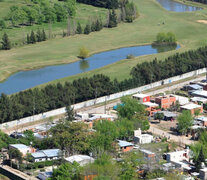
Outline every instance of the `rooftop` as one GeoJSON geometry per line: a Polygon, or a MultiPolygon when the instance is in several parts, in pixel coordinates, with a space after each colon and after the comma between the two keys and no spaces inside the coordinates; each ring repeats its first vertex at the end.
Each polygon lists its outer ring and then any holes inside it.
{"type": "Polygon", "coordinates": [[[199,102],[197,101],[202,102],[204,103],[207,102],[207,98],[199,97],[194,97],[190,99],[194,102],[199,102]]]}
{"type": "Polygon", "coordinates": [[[144,149],[140,149],[140,151],[144,153],[149,155],[150,154],[156,154],[148,150],[144,149]]]}
{"type": "Polygon", "coordinates": [[[117,140],[120,147],[123,147],[132,146],[135,145],[131,143],[126,141],[118,140],[117,140]]]}
{"type": "Polygon", "coordinates": [[[86,155],[75,155],[65,158],[65,160],[71,162],[69,163],[73,163],[75,161],[79,163],[86,160],[86,161],[90,161],[93,162],[94,160],[95,159],[91,157],[86,155]]]}
{"type": "Polygon", "coordinates": [[[149,96],[149,95],[137,93],[138,94],[135,94],[131,97],[144,98],[149,96]]]}
{"type": "Polygon", "coordinates": [[[192,110],[192,109],[201,108],[203,106],[199,105],[196,105],[198,104],[190,103],[192,104],[188,104],[180,107],[183,109],[192,110]]]}
{"type": "Polygon", "coordinates": [[[41,150],[34,153],[32,153],[32,156],[35,158],[50,157],[56,157],[60,156],[61,150],[59,149],[48,149],[46,150],[41,150]]]}
{"type": "Polygon", "coordinates": [[[203,90],[197,90],[199,91],[194,91],[192,94],[192,95],[199,96],[207,97],[207,91],[203,90]]]}
{"type": "Polygon", "coordinates": [[[175,117],[178,116],[174,113],[169,111],[159,111],[156,113],[163,113],[165,117],[175,117]]]}
{"type": "Polygon", "coordinates": [[[146,102],[142,104],[148,107],[158,107],[159,105],[155,103],[150,102],[146,102]]]}
{"type": "Polygon", "coordinates": [[[18,149],[28,149],[30,147],[23,144],[10,144],[10,146],[15,148],[18,149]]]}
{"type": "Polygon", "coordinates": [[[194,119],[196,120],[206,122],[207,121],[207,117],[201,116],[194,119]]]}
{"type": "Polygon", "coordinates": [[[186,87],[189,87],[196,90],[203,89],[203,87],[197,84],[189,84],[191,85],[186,85],[186,87]]]}

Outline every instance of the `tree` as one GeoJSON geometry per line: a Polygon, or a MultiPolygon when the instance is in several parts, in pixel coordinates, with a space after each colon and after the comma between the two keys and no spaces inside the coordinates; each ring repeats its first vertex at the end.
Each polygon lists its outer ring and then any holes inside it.
{"type": "Polygon", "coordinates": [[[31,32],[30,39],[30,43],[35,44],[36,42],[36,36],[33,30],[31,32]]]}
{"type": "Polygon", "coordinates": [[[9,157],[12,161],[12,159],[15,159],[21,163],[23,159],[22,157],[22,153],[17,149],[11,148],[10,150],[9,148],[8,155],[9,153],[9,157]]]}
{"type": "Polygon", "coordinates": [[[10,41],[6,32],[5,32],[2,38],[2,43],[1,41],[2,45],[2,49],[5,50],[10,50],[11,49],[11,45],[10,41]]]}
{"type": "Polygon", "coordinates": [[[122,118],[132,119],[134,115],[138,112],[143,113],[145,113],[145,107],[136,100],[129,97],[122,97],[121,100],[122,104],[125,104],[122,106],[118,106],[117,110],[118,112],[118,116],[122,118]]]}
{"type": "Polygon", "coordinates": [[[86,165],[83,169],[83,174],[87,176],[88,175],[92,174],[96,174],[99,176],[95,178],[97,180],[118,180],[118,178],[120,173],[120,169],[117,163],[113,160],[111,156],[105,152],[102,153],[102,154],[98,156],[94,163],[86,165]]]}
{"type": "Polygon", "coordinates": [[[27,44],[30,44],[30,37],[28,33],[27,36],[27,44]]]}
{"type": "Polygon", "coordinates": [[[200,109],[196,109],[194,112],[195,117],[199,116],[200,114],[200,109]]]}
{"type": "Polygon", "coordinates": [[[51,128],[50,133],[52,136],[52,142],[54,143],[54,147],[60,148],[61,150],[65,150],[65,151],[67,155],[71,155],[75,153],[86,153],[89,149],[90,144],[89,143],[91,135],[90,134],[87,129],[87,125],[81,122],[68,122],[63,121],[63,122],[58,124],[55,126],[51,128]]]}
{"type": "Polygon", "coordinates": [[[109,22],[108,27],[111,28],[116,27],[118,23],[117,22],[117,18],[115,10],[113,8],[112,12],[109,12],[109,22]]]}
{"type": "Polygon", "coordinates": [[[81,47],[80,50],[79,57],[82,59],[84,59],[88,57],[89,55],[89,50],[87,48],[83,47],[81,47]]]}
{"type": "Polygon", "coordinates": [[[150,126],[148,119],[149,118],[145,115],[147,114],[140,113],[136,113],[134,117],[133,116],[134,125],[134,129],[139,129],[139,127],[142,131],[146,131],[149,130],[150,126]]]}
{"type": "Polygon", "coordinates": [[[202,167],[202,163],[205,163],[205,157],[203,153],[203,148],[201,148],[199,154],[197,161],[195,161],[195,166],[197,171],[199,172],[199,171],[202,167]]]}
{"type": "Polygon", "coordinates": [[[77,34],[82,34],[82,30],[83,32],[81,25],[79,21],[78,24],[76,31],[77,34]]]}
{"type": "Polygon", "coordinates": [[[117,130],[116,125],[115,123],[107,120],[101,120],[97,122],[96,122],[94,126],[94,129],[98,132],[96,133],[95,133],[91,139],[91,149],[96,153],[101,150],[113,150],[112,145],[113,141],[117,138],[119,134],[117,130]]]}
{"type": "Polygon", "coordinates": [[[159,112],[155,114],[154,118],[160,120],[158,121],[163,120],[164,120],[164,114],[163,113],[159,113],[159,112]]]}
{"type": "Polygon", "coordinates": [[[91,30],[90,24],[89,23],[85,26],[84,33],[85,34],[90,34],[91,30]]]}
{"type": "Polygon", "coordinates": [[[6,24],[4,20],[0,20],[0,28],[1,30],[6,29],[6,24]]]}
{"type": "Polygon", "coordinates": [[[133,137],[134,125],[133,121],[131,121],[125,118],[121,118],[123,119],[120,119],[115,122],[117,127],[117,131],[119,132],[119,136],[118,138],[122,140],[128,140],[133,137]]]}
{"type": "Polygon", "coordinates": [[[156,43],[163,44],[161,43],[175,44],[177,40],[176,41],[176,37],[175,34],[171,32],[166,33],[160,32],[162,33],[158,33],[156,37],[156,43]]]}
{"type": "Polygon", "coordinates": [[[46,41],[47,39],[46,33],[45,32],[43,28],[42,33],[42,41],[46,41]]]}
{"type": "Polygon", "coordinates": [[[42,40],[42,35],[40,29],[38,29],[37,32],[36,36],[37,42],[41,42],[42,40]]]}
{"type": "Polygon", "coordinates": [[[72,109],[70,105],[68,106],[66,106],[66,120],[70,121],[71,123],[74,119],[74,112],[73,107],[72,109]]]}
{"type": "Polygon", "coordinates": [[[190,111],[183,111],[182,114],[179,115],[177,119],[178,121],[178,131],[182,134],[186,134],[189,129],[192,125],[193,124],[193,120],[192,115],[190,111]]]}
{"type": "Polygon", "coordinates": [[[64,163],[62,164],[57,168],[53,170],[52,177],[48,179],[51,180],[76,180],[80,179],[80,175],[81,169],[80,165],[76,162],[71,163],[73,164],[69,163],[64,163]]]}
{"type": "Polygon", "coordinates": [[[100,31],[103,27],[101,20],[97,19],[95,26],[95,31],[100,31]]]}

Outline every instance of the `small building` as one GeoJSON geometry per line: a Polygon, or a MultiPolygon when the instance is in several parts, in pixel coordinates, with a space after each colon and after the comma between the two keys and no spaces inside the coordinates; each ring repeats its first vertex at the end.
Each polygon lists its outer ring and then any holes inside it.
{"type": "Polygon", "coordinates": [[[110,115],[106,114],[91,114],[89,118],[86,120],[89,121],[103,120],[107,120],[112,121],[114,120],[114,117],[110,115]]]}
{"type": "Polygon", "coordinates": [[[31,154],[32,157],[34,162],[39,162],[49,160],[56,160],[62,157],[62,151],[59,149],[48,149],[46,150],[41,150],[31,154]]]}
{"type": "Polygon", "coordinates": [[[119,150],[123,152],[127,152],[132,150],[134,146],[134,144],[126,141],[118,140],[117,140],[119,148],[119,150]]]}
{"type": "Polygon", "coordinates": [[[203,90],[200,90],[192,92],[192,94],[191,95],[196,97],[200,97],[207,98],[207,91],[203,90]]]}
{"type": "Polygon", "coordinates": [[[207,117],[201,116],[200,117],[196,117],[195,120],[202,123],[201,124],[201,125],[207,127],[207,117]]]}
{"type": "Polygon", "coordinates": [[[199,176],[201,180],[207,180],[207,168],[203,168],[205,169],[200,169],[199,176]]]}
{"type": "Polygon", "coordinates": [[[94,162],[94,158],[91,157],[86,155],[75,155],[65,158],[65,160],[71,163],[73,163],[75,161],[81,165],[79,166],[83,166],[87,164],[92,163],[94,162]]]}
{"type": "Polygon", "coordinates": [[[139,136],[135,136],[134,139],[135,144],[136,143],[143,144],[147,144],[152,142],[153,140],[153,136],[149,134],[142,134],[139,136]]]}
{"type": "Polygon", "coordinates": [[[89,114],[88,113],[84,113],[78,112],[80,113],[76,113],[75,116],[75,120],[87,120],[89,118],[89,114]]]}
{"type": "Polygon", "coordinates": [[[134,141],[135,143],[144,144],[151,143],[153,140],[153,136],[149,134],[142,134],[140,127],[139,129],[134,131],[134,141]]]}
{"type": "Polygon", "coordinates": [[[191,101],[197,104],[203,104],[207,103],[207,98],[199,97],[195,97],[191,98],[191,101]]]}
{"type": "Polygon", "coordinates": [[[200,113],[203,113],[203,107],[200,105],[192,103],[179,107],[182,109],[180,110],[190,110],[192,114],[194,114],[196,110],[200,110],[200,113]]]}
{"type": "Polygon", "coordinates": [[[166,109],[170,108],[170,107],[176,103],[176,98],[173,96],[170,95],[166,96],[159,96],[155,98],[155,103],[159,104],[160,107],[166,109]]]}
{"type": "Polygon", "coordinates": [[[177,116],[178,115],[174,113],[169,111],[159,111],[156,113],[162,113],[164,116],[163,120],[167,121],[170,120],[174,120],[177,116]]]}
{"type": "Polygon", "coordinates": [[[166,158],[167,162],[172,162],[177,161],[175,162],[185,161],[189,161],[190,157],[190,150],[188,149],[184,149],[184,150],[172,152],[166,153],[166,158]]]}
{"type": "Polygon", "coordinates": [[[176,101],[178,101],[180,105],[184,105],[189,103],[189,98],[177,95],[171,94],[172,97],[173,95],[176,99],[176,101]]]}
{"type": "Polygon", "coordinates": [[[150,101],[150,96],[145,94],[143,94],[137,93],[139,94],[135,94],[132,96],[135,100],[136,99],[141,103],[151,102],[150,101]]]}
{"type": "Polygon", "coordinates": [[[144,154],[145,158],[149,159],[154,160],[156,155],[154,155],[156,154],[148,150],[144,149],[140,149],[140,153],[141,152],[144,154]]]}
{"type": "Polygon", "coordinates": [[[166,163],[162,164],[162,169],[165,171],[169,171],[175,169],[175,165],[172,163],[166,163]]]}
{"type": "Polygon", "coordinates": [[[35,149],[29,146],[27,146],[23,144],[10,144],[9,147],[9,149],[15,149],[19,150],[22,154],[24,156],[25,156],[29,153],[32,153],[36,151],[35,149]]]}
{"type": "Polygon", "coordinates": [[[159,107],[159,105],[155,103],[150,102],[146,102],[142,104],[146,107],[146,112],[147,110],[149,112],[149,116],[153,116],[156,112],[161,111],[158,107],[159,107]]]}
{"type": "Polygon", "coordinates": [[[186,85],[182,88],[185,90],[189,92],[190,93],[191,93],[198,90],[203,90],[203,87],[201,85],[195,84],[189,84],[191,85],[186,85]]]}

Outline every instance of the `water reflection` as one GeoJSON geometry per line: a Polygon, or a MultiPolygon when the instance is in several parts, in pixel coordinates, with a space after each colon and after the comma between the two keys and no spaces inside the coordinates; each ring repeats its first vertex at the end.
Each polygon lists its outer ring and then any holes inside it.
{"type": "Polygon", "coordinates": [[[89,68],[89,64],[88,61],[83,59],[83,60],[78,61],[80,62],[80,69],[84,72],[89,68]]]}
{"type": "Polygon", "coordinates": [[[170,11],[180,12],[193,11],[201,10],[202,8],[197,7],[183,4],[178,2],[176,2],[172,0],[157,0],[164,8],[170,11]]]}
{"type": "Polygon", "coordinates": [[[162,53],[163,52],[175,50],[177,47],[177,45],[175,44],[171,44],[173,45],[166,45],[168,46],[164,45],[152,45],[152,48],[156,49],[158,53],[162,53]]]}

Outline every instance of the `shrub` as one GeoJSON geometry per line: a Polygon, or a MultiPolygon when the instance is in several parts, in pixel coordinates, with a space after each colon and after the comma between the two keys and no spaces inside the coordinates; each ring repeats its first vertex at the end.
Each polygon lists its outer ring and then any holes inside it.
{"type": "Polygon", "coordinates": [[[127,54],[127,59],[134,59],[136,57],[131,54],[129,54],[128,56],[127,54]]]}
{"type": "Polygon", "coordinates": [[[87,48],[83,47],[81,48],[80,49],[79,57],[82,59],[84,59],[88,57],[89,55],[89,50],[87,48]]]}

